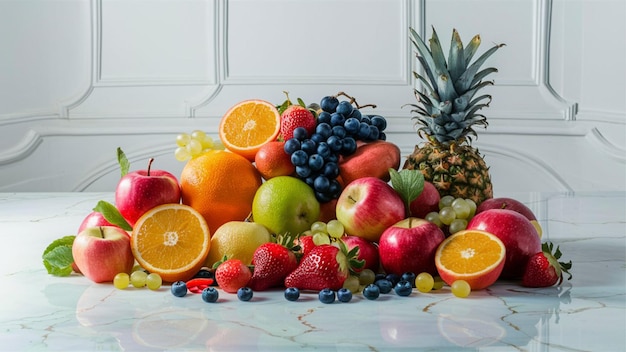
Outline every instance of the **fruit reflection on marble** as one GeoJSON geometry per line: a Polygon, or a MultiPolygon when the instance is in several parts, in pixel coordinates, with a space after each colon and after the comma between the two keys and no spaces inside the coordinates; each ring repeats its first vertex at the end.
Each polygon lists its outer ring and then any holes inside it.
{"type": "MultiPolygon", "coordinates": [[[[331,290],[328,295],[358,294],[373,301],[381,295],[412,296],[415,291],[425,293],[440,289],[444,280],[449,287],[449,292],[461,297],[494,284],[498,278],[520,279],[530,257],[541,252],[540,237],[530,221],[538,222],[529,207],[511,198],[488,199],[478,204],[469,197],[464,198],[448,194],[416,170],[400,170],[400,147],[386,139],[386,118],[369,112],[373,105],[359,105],[354,97],[341,92],[321,99],[320,104],[305,105],[301,98],[294,102],[288,99],[274,109],[267,101],[249,100],[235,105],[224,117],[234,123],[243,123],[252,139],[250,146],[227,128],[227,123],[220,124],[219,136],[228,140],[224,143],[199,130],[177,136],[175,158],[186,163],[180,178],[170,190],[180,189],[182,196],[169,202],[190,207],[206,220],[208,241],[201,258],[205,268],[196,275],[209,275],[214,286],[228,294],[240,294],[243,300],[255,301],[249,293],[282,287],[290,292],[331,290]],[[465,231],[486,232],[489,240],[496,238],[503,243],[502,261],[489,270],[488,279],[473,280],[436,261],[438,251],[454,235],[465,231]],[[245,111],[252,106],[263,106],[264,115],[255,117],[245,111]],[[269,124],[267,131],[254,131],[264,128],[263,124],[269,124]],[[401,174],[402,185],[394,181],[401,174]],[[509,206],[512,210],[495,209],[509,206]]],[[[124,192],[164,189],[162,185],[145,186],[146,175],[138,172],[135,188],[124,192]]],[[[182,276],[166,275],[163,281],[184,283],[194,275],[186,273],[182,276]]],[[[96,226],[102,220],[117,226],[115,221],[94,213],[88,216],[96,226]]],[[[87,252],[79,244],[75,246],[75,259],[78,263],[87,252]]],[[[173,211],[165,221],[176,223],[181,215],[173,211]]],[[[477,236],[475,249],[469,248],[467,254],[488,242],[477,236]]],[[[127,205],[116,197],[116,205],[121,212],[127,205]]],[[[166,235],[170,238],[183,235],[171,229],[166,235]]],[[[116,270],[107,281],[129,268],[116,270]]],[[[143,258],[142,253],[136,252],[135,258],[143,258]]],[[[87,226],[87,232],[99,227],[87,226]]],[[[488,188],[481,191],[481,201],[488,188]]],[[[177,178],[162,177],[169,182],[177,178]]],[[[135,218],[126,218],[134,225],[135,218]]]]}

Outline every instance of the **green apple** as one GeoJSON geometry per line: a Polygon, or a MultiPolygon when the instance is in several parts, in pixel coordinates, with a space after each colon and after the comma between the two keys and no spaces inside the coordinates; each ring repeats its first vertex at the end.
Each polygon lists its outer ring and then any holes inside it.
{"type": "Polygon", "coordinates": [[[316,198],[312,189],[303,181],[297,178],[290,176],[279,176],[270,179],[263,183],[257,191],[253,200],[252,209],[253,222],[266,226],[272,233],[279,234],[289,233],[294,234],[298,234],[310,229],[311,224],[318,220],[320,212],[320,205],[316,198]]]}

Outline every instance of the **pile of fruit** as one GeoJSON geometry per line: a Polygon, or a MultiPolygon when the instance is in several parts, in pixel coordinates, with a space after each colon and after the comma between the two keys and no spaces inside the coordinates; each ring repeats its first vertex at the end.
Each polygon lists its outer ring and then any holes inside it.
{"type": "Polygon", "coordinates": [[[111,282],[120,289],[146,286],[154,291],[167,282],[173,295],[181,297],[190,292],[201,293],[203,301],[216,302],[221,291],[249,301],[256,290],[283,289],[286,300],[297,300],[301,290],[318,292],[321,303],[347,302],[357,293],[370,300],[392,291],[399,296],[409,296],[413,291],[426,292],[448,285],[455,296],[466,297],[473,290],[486,289],[499,279],[516,280],[528,288],[559,284],[572,265],[558,261],[562,253],[550,243],[541,243],[541,228],[530,208],[511,198],[494,198],[488,168],[478,151],[470,145],[475,126],[486,125],[486,119],[477,112],[492,99],[487,95],[474,96],[479,90],[493,82],[482,80],[496,69],[479,70],[486,59],[502,45],[496,45],[472,62],[481,38],[475,36],[465,48],[454,30],[449,57],[444,57],[435,31],[428,47],[414,31],[410,33],[426,75],[416,75],[425,91],[415,91],[418,101],[413,111],[426,142],[418,146],[400,169],[400,149],[386,138],[387,119],[373,112],[374,105],[359,105],[354,97],[342,92],[308,105],[299,99],[276,105],[263,100],[248,100],[237,103],[221,117],[218,141],[199,130],[177,136],[175,157],[186,164],[179,178],[164,170],[152,170],[152,158],[146,170],[129,171],[130,166],[121,148],[117,150],[122,176],[115,191],[115,205],[101,200],[78,228],[78,235],[61,238],[44,250],[43,261],[50,274],[62,276],[77,272],[96,282],[111,282]]]}

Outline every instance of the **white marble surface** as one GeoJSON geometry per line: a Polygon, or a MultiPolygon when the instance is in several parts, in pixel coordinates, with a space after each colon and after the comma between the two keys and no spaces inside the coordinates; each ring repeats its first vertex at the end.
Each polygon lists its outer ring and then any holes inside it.
{"type": "Polygon", "coordinates": [[[565,259],[573,261],[573,279],[560,287],[537,289],[524,288],[513,282],[500,282],[465,299],[456,298],[446,289],[428,294],[413,293],[409,298],[388,294],[373,302],[358,296],[350,303],[321,304],[315,294],[304,294],[298,302],[287,302],[280,291],[257,292],[251,302],[239,302],[236,297],[222,292],[218,304],[203,303],[199,295],[190,294],[183,298],[172,297],[167,286],[156,292],[145,289],[116,290],[111,284],[94,284],[77,274],[63,279],[47,275],[41,261],[41,253],[52,240],[75,232],[81,220],[100,199],[112,201],[111,193],[18,193],[0,195],[0,248],[2,288],[0,292],[0,351],[49,350],[69,351],[122,350],[294,351],[314,349],[340,351],[432,350],[535,351],[625,351],[626,345],[626,193],[520,194],[514,196],[529,205],[537,215],[544,229],[544,237],[561,246],[565,259]]]}

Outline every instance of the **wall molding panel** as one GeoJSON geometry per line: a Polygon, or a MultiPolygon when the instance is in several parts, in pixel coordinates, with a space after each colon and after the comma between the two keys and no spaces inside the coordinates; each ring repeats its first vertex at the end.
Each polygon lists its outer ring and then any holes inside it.
{"type": "Polygon", "coordinates": [[[0,83],[0,192],[25,191],[111,191],[119,179],[115,148],[122,147],[135,168],[143,168],[148,157],[157,157],[158,167],[178,174],[184,165],[173,158],[175,135],[199,128],[216,137],[220,116],[238,101],[257,98],[279,103],[285,99],[283,90],[308,102],[318,102],[323,96],[346,90],[360,102],[377,104],[375,112],[388,118],[388,139],[398,145],[406,157],[420,142],[408,104],[415,104],[413,71],[419,70],[408,35],[409,26],[428,39],[434,25],[446,52],[452,28],[457,28],[465,44],[475,33],[483,39],[478,56],[495,43],[506,43],[486,64],[500,70],[490,77],[496,84],[484,90],[493,96],[491,106],[483,111],[491,125],[479,130],[475,142],[497,178],[496,192],[504,194],[518,190],[555,190],[571,192],[591,189],[626,190],[626,103],[614,98],[626,90],[626,80],[597,78],[598,66],[615,64],[615,58],[626,57],[626,43],[615,41],[599,56],[593,36],[609,22],[626,29],[622,19],[626,4],[612,0],[396,0],[81,0],[0,1],[0,37],[10,34],[3,51],[22,55],[0,63],[0,77],[10,77],[0,83]],[[38,19],[42,14],[55,19],[56,26],[44,26],[38,19]],[[35,52],[25,51],[22,42],[34,43],[35,52]],[[16,75],[16,61],[28,68],[16,75]]]}

